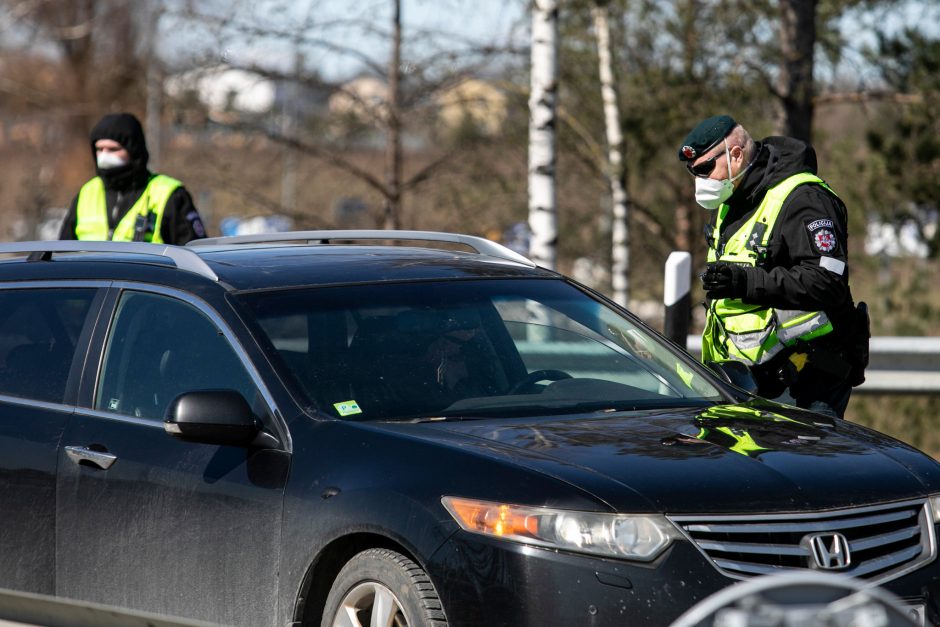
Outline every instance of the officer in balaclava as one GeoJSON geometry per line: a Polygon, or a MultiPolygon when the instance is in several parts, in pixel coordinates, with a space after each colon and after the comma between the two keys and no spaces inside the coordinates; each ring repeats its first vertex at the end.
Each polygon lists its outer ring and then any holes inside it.
{"type": "Polygon", "coordinates": [[[90,132],[90,144],[98,175],[86,183],[72,202],[60,232],[60,240],[105,240],[161,243],[182,245],[191,240],[206,237],[204,225],[190,195],[179,180],[149,171],[147,167],[149,156],[142,127],[137,118],[129,112],[105,115],[90,132]]]}

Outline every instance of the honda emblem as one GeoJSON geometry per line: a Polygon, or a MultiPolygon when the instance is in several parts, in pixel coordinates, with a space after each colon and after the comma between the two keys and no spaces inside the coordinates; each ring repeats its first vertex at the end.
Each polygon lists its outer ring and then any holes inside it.
{"type": "Polygon", "coordinates": [[[833,532],[807,535],[801,544],[809,548],[815,563],[814,568],[825,570],[840,570],[849,567],[851,563],[851,559],[848,541],[844,535],[833,532]]]}

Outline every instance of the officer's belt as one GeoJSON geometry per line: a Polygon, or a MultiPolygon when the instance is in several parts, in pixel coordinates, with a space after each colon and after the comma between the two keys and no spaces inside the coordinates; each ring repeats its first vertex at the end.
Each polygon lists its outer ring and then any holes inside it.
{"type": "Polygon", "coordinates": [[[797,367],[799,373],[807,363],[815,369],[838,378],[847,377],[852,367],[850,362],[838,352],[817,346],[810,342],[798,340],[788,359],[797,367]]]}

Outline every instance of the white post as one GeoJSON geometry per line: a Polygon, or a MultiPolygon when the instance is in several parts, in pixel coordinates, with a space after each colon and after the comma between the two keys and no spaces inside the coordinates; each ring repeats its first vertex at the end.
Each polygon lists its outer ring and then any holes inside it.
{"type": "Polygon", "coordinates": [[[664,292],[663,300],[665,308],[664,335],[685,349],[690,325],[691,307],[690,287],[691,279],[691,253],[675,251],[670,254],[665,265],[664,292]]]}

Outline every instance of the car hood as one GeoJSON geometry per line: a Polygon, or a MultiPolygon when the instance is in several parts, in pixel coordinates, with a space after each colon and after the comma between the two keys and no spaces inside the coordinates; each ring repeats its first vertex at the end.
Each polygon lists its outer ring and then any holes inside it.
{"type": "Polygon", "coordinates": [[[504,420],[450,421],[426,426],[458,438],[463,449],[476,447],[482,453],[513,459],[514,463],[555,477],[591,493],[618,511],[645,508],[666,513],[780,511],[836,508],[916,497],[940,490],[940,464],[896,440],[840,420],[760,401],[741,405],[719,405],[704,409],[620,413],[504,420]]]}

